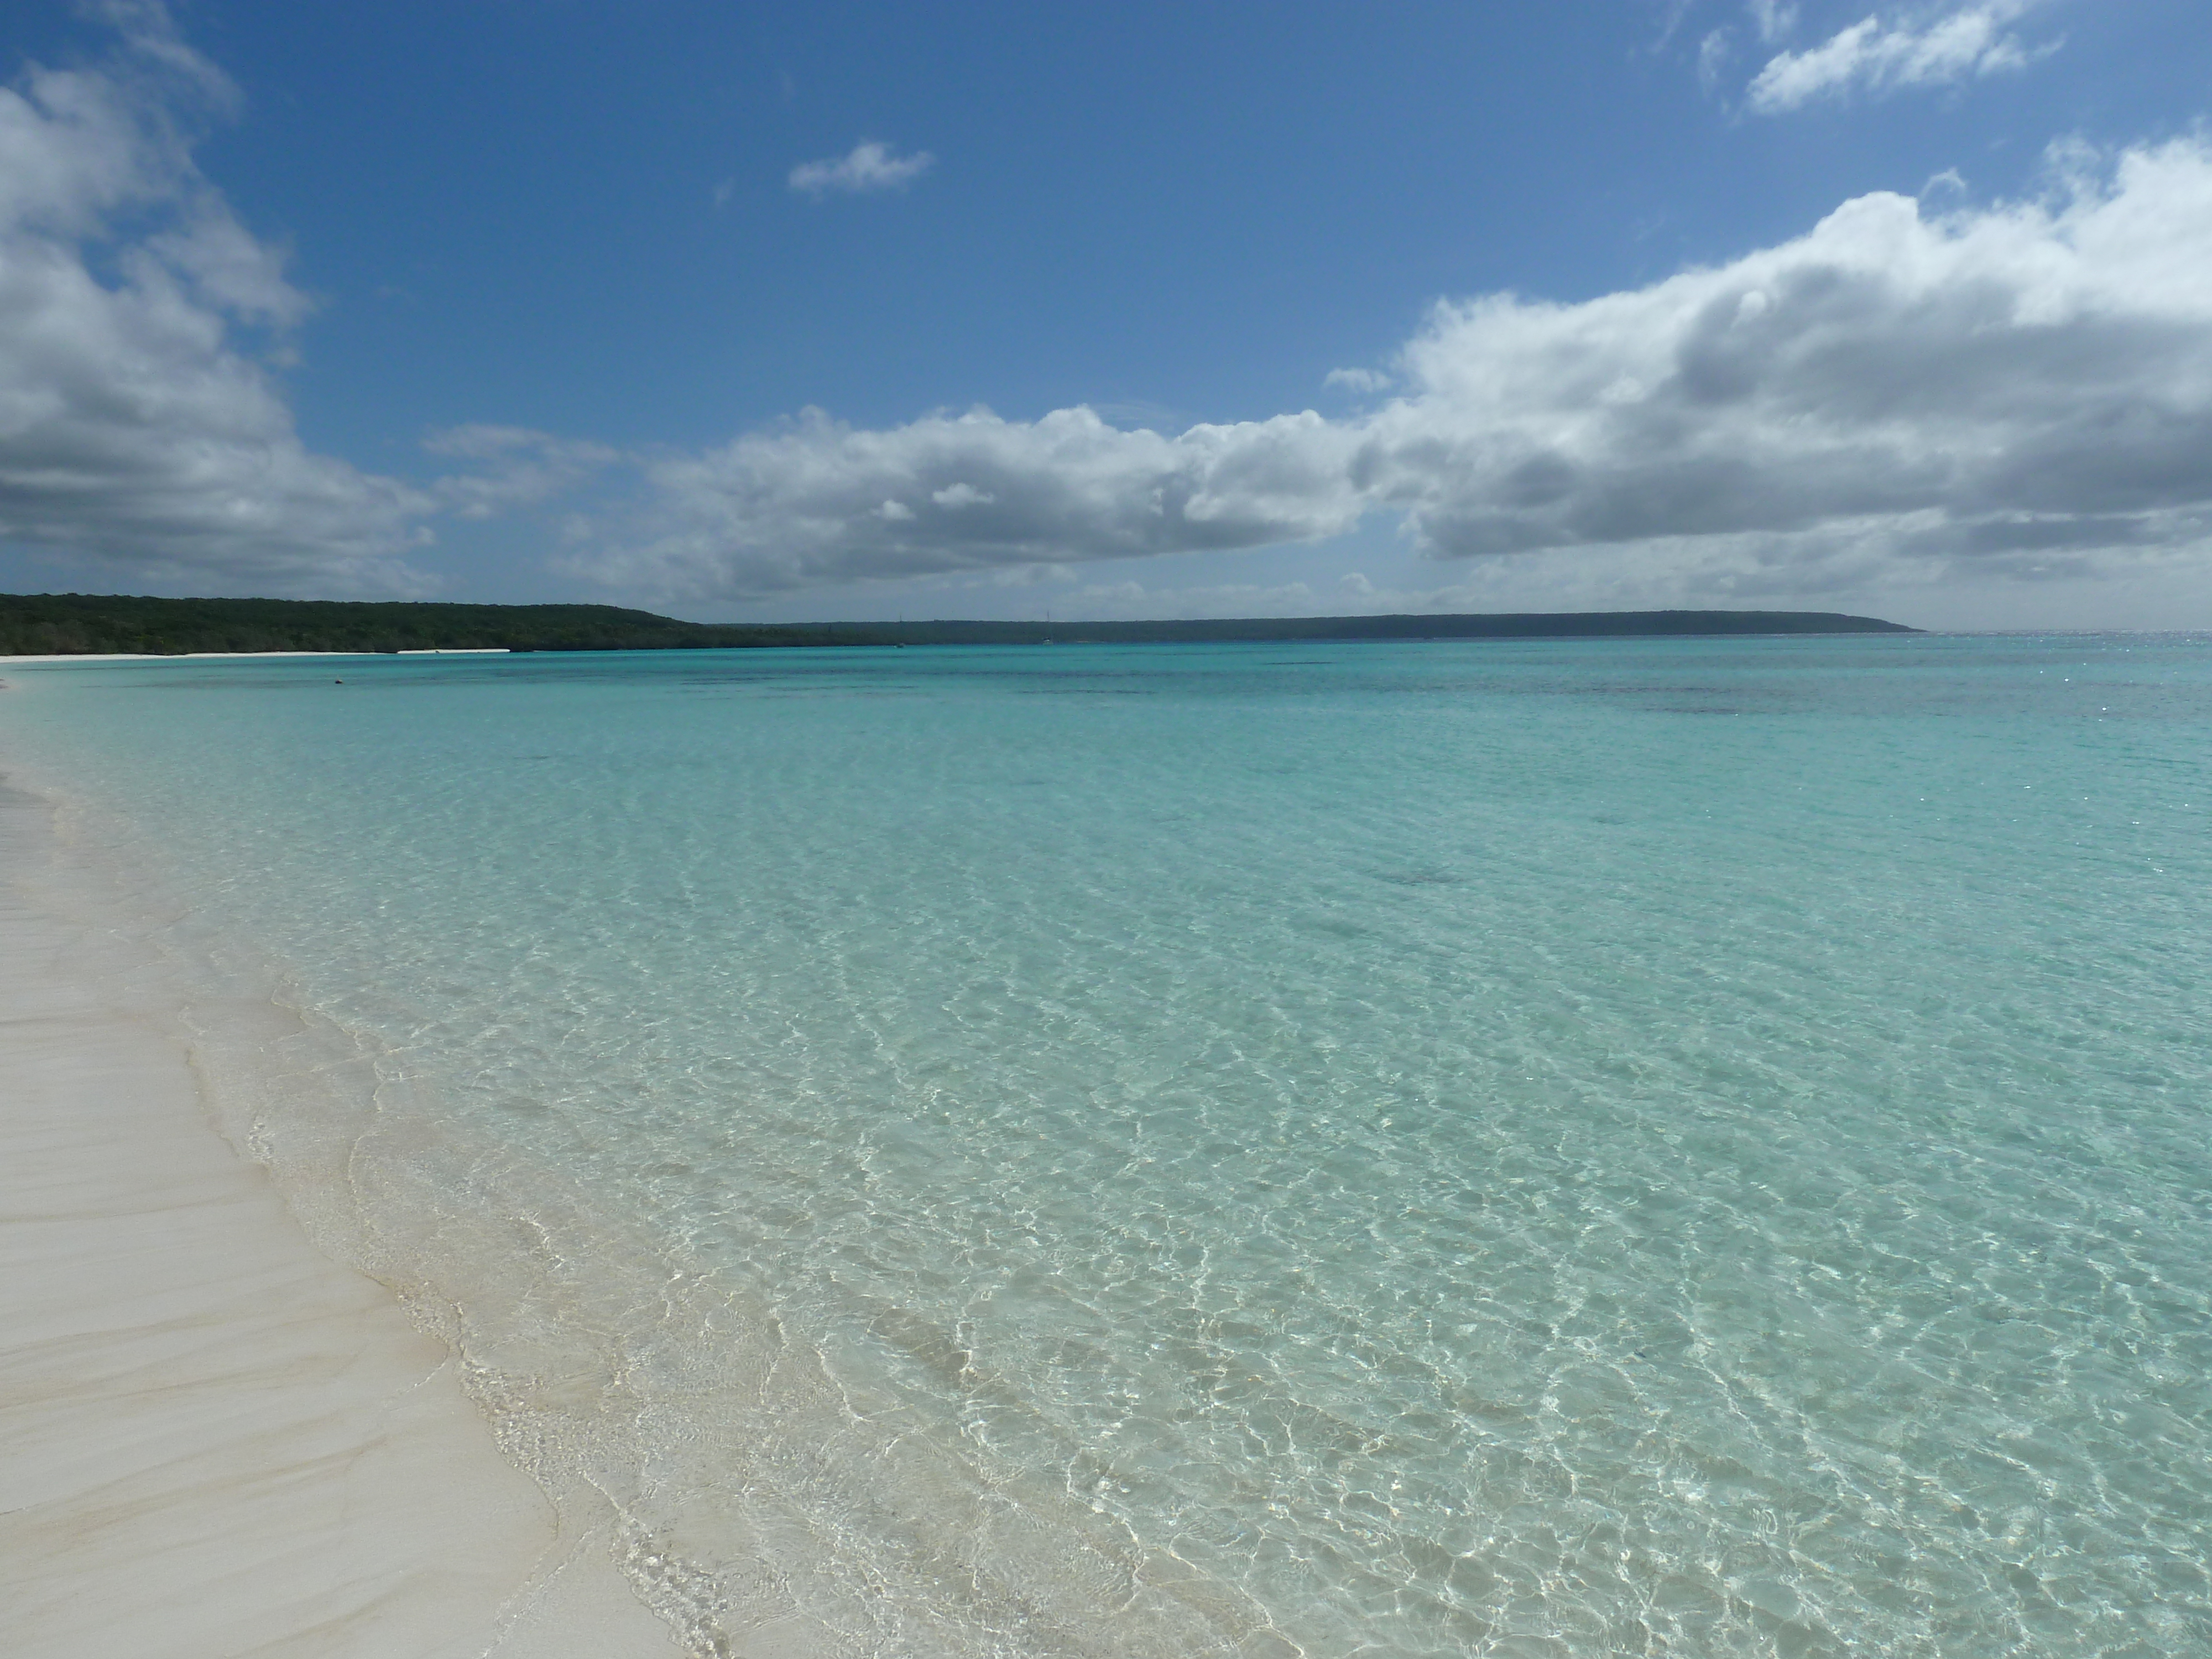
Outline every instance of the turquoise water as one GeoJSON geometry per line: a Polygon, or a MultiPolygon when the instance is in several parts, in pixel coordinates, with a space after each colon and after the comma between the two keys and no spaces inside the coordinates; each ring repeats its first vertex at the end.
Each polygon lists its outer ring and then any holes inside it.
{"type": "Polygon", "coordinates": [[[454,1316],[502,1437],[553,1489],[612,1505],[632,1581],[699,1654],[2169,1656],[2212,1650],[2212,640],[2087,636],[1113,647],[172,663],[10,669],[0,743],[76,800],[87,846],[159,866],[199,947],[266,961],[283,994],[367,1052],[374,1097],[317,1127],[278,1099],[255,1133],[358,1206],[367,1255],[454,1316]]]}

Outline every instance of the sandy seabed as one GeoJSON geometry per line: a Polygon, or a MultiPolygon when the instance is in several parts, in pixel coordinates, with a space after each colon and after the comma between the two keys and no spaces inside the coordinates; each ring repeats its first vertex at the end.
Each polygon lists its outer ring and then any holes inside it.
{"type": "Polygon", "coordinates": [[[9,1659],[234,1659],[264,1656],[397,1659],[617,1659],[673,1653],[670,1632],[631,1595],[599,1531],[566,1536],[538,1486],[503,1457],[445,1344],[417,1329],[385,1285],[320,1254],[262,1170],[221,1135],[150,945],[76,900],[86,891],[42,798],[0,786],[0,1592],[9,1659]]]}

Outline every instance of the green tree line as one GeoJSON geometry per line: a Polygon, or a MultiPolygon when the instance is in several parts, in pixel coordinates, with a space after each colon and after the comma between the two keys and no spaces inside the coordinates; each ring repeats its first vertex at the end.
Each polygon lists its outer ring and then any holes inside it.
{"type": "Polygon", "coordinates": [[[689,623],[640,611],[592,604],[522,605],[43,594],[0,597],[0,655],[307,651],[386,653],[427,649],[569,651],[945,644],[1122,643],[1352,639],[1512,638],[1914,631],[1876,619],[1820,612],[1708,611],[1274,618],[1075,623],[954,621],[768,624],[689,623]]]}

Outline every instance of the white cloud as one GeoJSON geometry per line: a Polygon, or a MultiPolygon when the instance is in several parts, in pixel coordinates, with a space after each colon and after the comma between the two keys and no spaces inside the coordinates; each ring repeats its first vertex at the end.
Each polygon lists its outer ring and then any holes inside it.
{"type": "Polygon", "coordinates": [[[1196,426],[1174,439],[1147,429],[1122,430],[1079,406],[1029,422],[1006,421],[985,409],[932,416],[891,431],[856,430],[813,410],[777,429],[747,435],[705,455],[654,462],[647,473],[656,498],[654,533],[629,550],[603,555],[598,568],[611,579],[683,594],[781,592],[836,580],[1212,548],[1239,548],[1316,537],[1349,528],[1363,505],[1347,475],[1355,435],[1310,412],[1233,426],[1196,426]],[[963,484],[975,496],[937,499],[963,484]]]}
{"type": "Polygon", "coordinates": [[[1312,541],[1342,532],[1371,510],[1395,513],[1430,556],[1491,562],[1540,552],[1743,596],[1808,594],[1875,582],[2090,576],[2152,558],[2201,559],[2212,533],[2212,147],[2185,141],[2128,152],[2103,173],[2075,174],[2050,198],[1932,217],[1911,198],[1881,193],[1847,203],[1802,237],[1718,267],[1571,306],[1498,295],[1438,307],[1398,361],[1401,395],[1351,420],[1304,412],[1165,434],[1114,428],[1082,407],[1021,422],[976,409],[878,431],[848,427],[817,411],[704,453],[653,464],[647,521],[588,560],[599,576],[674,599],[748,598],[844,581],[1312,541]],[[963,484],[990,501],[939,500],[963,484]]]}
{"type": "Polygon", "coordinates": [[[981,491],[963,482],[933,491],[931,498],[938,506],[952,508],[994,504],[997,498],[990,493],[981,491]]]}
{"type": "Polygon", "coordinates": [[[423,538],[418,520],[433,505],[422,493],[307,450],[264,362],[285,356],[284,332],[305,317],[307,301],[284,279],[282,253],[251,234],[192,162],[188,128],[235,104],[229,81],[179,38],[164,9],[151,2],[102,7],[122,39],[105,64],[66,71],[32,65],[0,94],[0,539],[155,577],[192,577],[270,590],[411,590],[421,583],[397,556],[423,538]]]}
{"type": "Polygon", "coordinates": [[[1728,60],[1736,55],[1736,36],[1731,28],[1714,28],[1711,33],[1697,43],[1697,83],[1707,93],[1721,92],[1721,76],[1728,67],[1728,60]]]}
{"type": "Polygon", "coordinates": [[[474,464],[475,471],[441,477],[433,488],[440,501],[464,520],[484,520],[513,507],[537,504],[570,489],[587,477],[620,459],[618,452],[606,446],[525,428],[485,424],[471,424],[431,434],[423,445],[432,453],[474,464]]]}
{"type": "Polygon", "coordinates": [[[844,156],[805,162],[793,168],[787,179],[792,190],[819,198],[826,192],[866,193],[905,186],[933,166],[936,158],[927,150],[899,156],[893,147],[879,142],[863,140],[844,156]]]}
{"type": "Polygon", "coordinates": [[[1747,0],[1747,9],[1759,39],[1763,43],[1771,44],[1786,36],[1796,27],[1798,7],[1784,0],[1747,0]]]}
{"type": "MultiPolygon", "coordinates": [[[[2031,0],[1984,0],[1917,26],[1905,22],[1888,24],[1872,15],[1813,48],[1774,56],[1752,81],[1746,97],[1749,108],[1765,115],[1790,112],[1821,98],[1842,98],[1858,89],[1876,94],[1905,87],[1942,85],[2023,66],[2044,52],[2031,52],[2009,28],[2029,8],[2031,0]]],[[[1765,16],[1762,16],[1762,39],[1775,38],[1765,32],[1765,16]]]]}
{"type": "Polygon", "coordinates": [[[1732,33],[1725,27],[1712,30],[1701,40],[1697,57],[1697,70],[1701,88],[1708,94],[1716,92],[1733,52],[1732,33]]]}
{"type": "Polygon", "coordinates": [[[1348,391],[1358,394],[1371,394],[1387,389],[1392,383],[1388,374],[1364,367],[1332,369],[1325,377],[1324,383],[1328,386],[1348,391]]]}

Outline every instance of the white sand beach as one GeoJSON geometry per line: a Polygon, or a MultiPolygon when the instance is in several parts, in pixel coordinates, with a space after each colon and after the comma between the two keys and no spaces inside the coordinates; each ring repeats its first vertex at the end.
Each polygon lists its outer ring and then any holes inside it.
{"type": "Polygon", "coordinates": [[[564,1537],[536,1484],[503,1458],[443,1344],[416,1329],[387,1288],[319,1253],[266,1177],[214,1129],[186,1045],[146,1006],[148,947],[73,913],[46,803],[0,787],[0,1596],[10,1659],[241,1659],[241,1656],[620,1659],[673,1651],[668,1631],[629,1594],[602,1534],[564,1537]]]}

